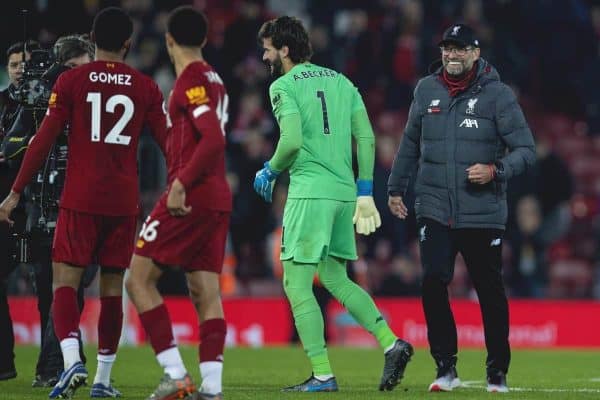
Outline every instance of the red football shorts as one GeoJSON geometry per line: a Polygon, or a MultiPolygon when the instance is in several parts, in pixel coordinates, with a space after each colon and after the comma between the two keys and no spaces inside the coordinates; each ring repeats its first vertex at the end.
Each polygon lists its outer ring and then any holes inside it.
{"type": "Polygon", "coordinates": [[[53,261],[84,267],[91,264],[96,264],[107,267],[128,268],[131,258],[135,238],[137,218],[136,216],[108,216],[83,213],[68,209],[60,208],[53,241],[52,256],[53,261]]]}
{"type": "Polygon", "coordinates": [[[145,222],[135,246],[134,253],[138,255],[150,258],[156,263],[167,266],[180,267],[187,272],[200,270],[221,273],[229,224],[230,212],[204,209],[192,209],[191,213],[183,217],[174,217],[169,214],[166,205],[166,196],[163,196],[145,222]]]}

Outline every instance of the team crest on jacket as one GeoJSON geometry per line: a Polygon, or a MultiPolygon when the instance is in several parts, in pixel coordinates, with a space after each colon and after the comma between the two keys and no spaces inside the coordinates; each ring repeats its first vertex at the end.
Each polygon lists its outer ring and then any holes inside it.
{"type": "Polygon", "coordinates": [[[474,109],[476,104],[478,100],[478,98],[473,98],[469,100],[467,105],[466,114],[470,114],[471,115],[475,114],[475,110],[474,109]]]}

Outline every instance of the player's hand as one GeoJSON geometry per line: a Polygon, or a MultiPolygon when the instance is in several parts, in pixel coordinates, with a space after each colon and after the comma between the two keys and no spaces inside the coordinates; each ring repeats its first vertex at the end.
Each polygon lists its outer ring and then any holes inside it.
{"type": "Polygon", "coordinates": [[[468,178],[469,182],[482,185],[492,181],[495,175],[495,169],[494,165],[477,163],[477,164],[472,165],[468,168],[466,170],[468,174],[468,178]]]}
{"type": "Polygon", "coordinates": [[[276,178],[277,178],[280,173],[271,169],[269,162],[264,162],[264,168],[260,170],[256,173],[254,182],[253,186],[255,191],[267,202],[272,202],[272,194],[276,178]]]}
{"type": "Polygon", "coordinates": [[[185,205],[186,196],[185,187],[176,177],[171,186],[167,198],[167,208],[169,212],[172,216],[178,217],[182,217],[190,213],[193,207],[185,205]]]}
{"type": "Polygon", "coordinates": [[[14,223],[14,221],[10,219],[10,216],[15,207],[19,204],[20,194],[11,191],[9,194],[0,205],[0,221],[7,222],[11,227],[14,223]]]}
{"type": "Polygon", "coordinates": [[[392,214],[397,217],[401,219],[405,219],[408,215],[408,210],[406,206],[403,201],[402,196],[395,196],[389,195],[388,200],[388,206],[392,214]]]}
{"type": "Polygon", "coordinates": [[[364,235],[368,235],[376,231],[377,228],[381,226],[381,217],[376,207],[372,196],[358,196],[357,198],[355,214],[353,218],[353,222],[356,227],[356,232],[364,235]]]}
{"type": "Polygon", "coordinates": [[[373,190],[373,180],[358,179],[356,182],[357,190],[357,198],[355,214],[353,218],[353,222],[356,227],[356,232],[360,234],[367,235],[374,232],[377,228],[381,226],[381,217],[376,207],[372,196],[373,190]]]}

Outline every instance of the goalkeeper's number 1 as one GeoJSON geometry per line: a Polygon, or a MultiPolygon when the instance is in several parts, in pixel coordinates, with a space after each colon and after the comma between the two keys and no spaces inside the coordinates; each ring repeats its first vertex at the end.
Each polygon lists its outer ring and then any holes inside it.
{"type": "Polygon", "coordinates": [[[322,108],[323,119],[324,129],[324,134],[330,134],[330,131],[328,117],[328,113],[326,104],[325,95],[324,91],[320,90],[318,90],[316,96],[320,99],[322,108]]]}

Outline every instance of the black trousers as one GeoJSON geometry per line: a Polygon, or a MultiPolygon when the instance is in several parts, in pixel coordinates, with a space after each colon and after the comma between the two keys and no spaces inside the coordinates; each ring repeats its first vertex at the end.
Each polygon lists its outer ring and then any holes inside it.
{"type": "Polygon", "coordinates": [[[486,365],[488,370],[499,370],[507,374],[510,361],[509,332],[509,317],[508,304],[501,271],[501,260],[503,231],[496,229],[452,229],[433,220],[424,218],[418,221],[418,237],[424,276],[422,286],[422,301],[428,329],[428,337],[431,353],[439,367],[456,364],[457,356],[457,333],[455,321],[450,307],[447,287],[453,277],[456,255],[460,252],[464,259],[470,277],[478,296],[483,320],[486,347],[488,353],[486,365]]]}
{"type": "MultiPolygon", "coordinates": [[[[11,239],[12,232],[7,223],[0,223],[0,373],[5,373],[14,371],[14,338],[12,320],[9,312],[7,286],[9,276],[16,266],[16,264],[11,256],[11,250],[13,242],[11,239]]],[[[0,196],[3,200],[9,192],[15,174],[10,172],[3,162],[0,166],[0,196]]]]}
{"type": "Polygon", "coordinates": [[[8,373],[15,370],[14,361],[14,338],[12,321],[10,316],[7,295],[7,284],[6,279],[4,276],[0,281],[0,374],[4,373],[8,373]]]}

